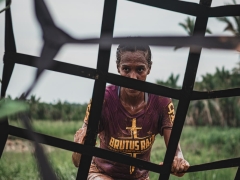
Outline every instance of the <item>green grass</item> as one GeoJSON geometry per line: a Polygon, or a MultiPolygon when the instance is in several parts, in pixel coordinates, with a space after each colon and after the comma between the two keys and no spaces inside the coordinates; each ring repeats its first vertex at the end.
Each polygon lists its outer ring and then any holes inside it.
{"type": "MultiPolygon", "coordinates": [[[[32,125],[34,129],[36,132],[45,134],[60,138],[73,141],[73,137],[76,131],[81,127],[83,122],[81,121],[54,121],[46,120],[42,121],[40,120],[36,120],[32,122],[32,125]]],[[[24,128],[21,122],[19,121],[10,121],[9,124],[19,127],[24,128]]]]}
{"type": "MultiPolygon", "coordinates": [[[[208,127],[197,127],[199,128],[191,127],[184,127],[182,135],[180,141],[183,153],[185,158],[191,165],[195,165],[215,161],[231,158],[240,157],[240,133],[239,129],[235,128],[230,128],[208,127]]],[[[229,169],[224,169],[184,174],[186,175],[180,179],[184,180],[229,180],[234,179],[237,169],[238,168],[227,168],[229,169]]],[[[151,158],[152,163],[159,163],[159,158],[162,162],[166,150],[163,144],[164,143],[162,138],[158,138],[153,147],[151,158]]],[[[155,173],[151,173],[151,177],[153,180],[158,179],[158,174],[155,173]]],[[[176,180],[180,178],[178,178],[172,175],[171,176],[170,180],[176,180]]]]}
{"type": "MultiPolygon", "coordinates": [[[[38,170],[34,156],[29,152],[22,153],[4,152],[1,160],[0,167],[0,180],[34,180],[40,179],[38,170]]],[[[54,148],[52,152],[48,153],[47,154],[49,160],[53,167],[54,171],[57,175],[59,179],[73,180],[76,179],[77,170],[74,166],[71,161],[71,155],[72,153],[67,151],[55,148],[54,148]]]]}
{"type": "MultiPolygon", "coordinates": [[[[240,132],[238,128],[203,127],[185,127],[180,140],[182,149],[184,156],[189,162],[191,165],[195,165],[229,158],[240,157],[240,132]]],[[[30,152],[21,153],[4,151],[0,164],[0,180],[10,180],[40,179],[35,159],[30,152]]],[[[68,122],[54,121],[56,122],[48,121],[34,121],[33,124],[35,131],[48,134],[53,136],[72,141],[76,130],[81,126],[82,122],[74,122],[72,121],[68,122]]],[[[75,179],[77,170],[73,165],[71,159],[71,152],[51,147],[47,154],[55,172],[60,179],[75,179]]],[[[226,169],[192,173],[187,173],[184,177],[180,178],[181,180],[228,180],[234,179],[237,168],[230,168],[226,169]]],[[[158,136],[153,146],[151,157],[151,161],[157,164],[163,160],[166,150],[163,138],[158,136]]],[[[151,180],[158,179],[158,174],[154,173],[150,173],[151,180]]],[[[179,178],[171,175],[170,180],[176,180],[179,178]]],[[[14,122],[9,123],[18,126],[22,126],[18,123],[14,122]]]]}

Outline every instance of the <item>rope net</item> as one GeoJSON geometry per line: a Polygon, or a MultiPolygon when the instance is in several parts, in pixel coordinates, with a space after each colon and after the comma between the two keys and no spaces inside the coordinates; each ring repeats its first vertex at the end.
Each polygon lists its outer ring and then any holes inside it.
{"type": "MultiPolygon", "coordinates": [[[[117,0],[105,0],[102,21],[101,33],[100,38],[77,39],[68,34],[55,25],[47,7],[43,0],[35,0],[35,13],[42,29],[44,43],[40,57],[36,57],[25,54],[17,53],[16,48],[12,25],[11,10],[8,4],[12,2],[7,0],[6,7],[9,7],[6,11],[5,24],[5,43],[4,66],[2,79],[1,96],[4,99],[13,70],[15,64],[20,64],[35,67],[37,68],[34,81],[19,99],[25,100],[31,92],[46,69],[53,71],[92,79],[95,81],[93,91],[92,102],[89,119],[88,129],[84,145],[38,133],[33,132],[28,116],[24,113],[20,114],[20,118],[26,129],[23,129],[9,125],[7,118],[0,121],[0,156],[2,154],[8,135],[11,135],[33,141],[35,148],[35,154],[41,175],[43,179],[49,179],[53,180],[57,178],[45,155],[43,150],[39,143],[49,145],[82,154],[77,176],[78,180],[87,179],[88,173],[92,158],[94,156],[156,172],[160,174],[159,180],[168,180],[171,172],[171,166],[181,134],[190,101],[197,100],[238,96],[240,95],[240,88],[215,91],[194,91],[193,88],[200,58],[202,47],[209,48],[228,49],[239,50],[240,44],[240,37],[205,37],[206,28],[209,17],[240,16],[240,5],[231,5],[216,7],[211,7],[212,0],[200,0],[199,4],[181,1],[170,0],[168,1],[144,0],[129,0],[129,1],[189,15],[195,16],[196,20],[193,35],[189,37],[180,37],[176,36],[172,37],[129,37],[131,38],[117,37],[113,38],[113,33],[117,3],[117,0]],[[107,82],[113,84],[179,100],[176,116],[168,146],[164,159],[164,165],[158,165],[121,154],[95,147],[99,120],[103,102],[106,85],[107,82]],[[173,46],[190,47],[188,59],[182,89],[174,89],[113,74],[108,72],[111,46],[119,43],[132,44],[141,43],[158,46],[173,46]],[[53,60],[53,59],[65,43],[95,44],[99,44],[99,49],[97,65],[96,69],[70,64],[53,60]]],[[[233,167],[239,167],[234,180],[240,179],[240,158],[235,158],[192,166],[185,173],[233,167]]]]}

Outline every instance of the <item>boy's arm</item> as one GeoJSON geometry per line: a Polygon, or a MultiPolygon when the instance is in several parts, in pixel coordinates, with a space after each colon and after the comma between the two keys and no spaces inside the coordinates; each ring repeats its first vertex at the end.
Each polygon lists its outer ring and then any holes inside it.
{"type": "MultiPolygon", "coordinates": [[[[82,144],[84,144],[85,138],[87,127],[84,123],[83,127],[78,130],[74,136],[74,142],[82,144]]],[[[79,167],[80,160],[81,158],[81,154],[76,152],[73,152],[72,157],[73,164],[77,167],[79,167]]]]}
{"type": "MultiPolygon", "coordinates": [[[[82,144],[84,144],[87,128],[90,111],[91,105],[91,99],[87,106],[86,113],[84,118],[84,122],[82,126],[83,127],[79,129],[74,136],[74,142],[82,144]]],[[[77,167],[79,167],[80,160],[81,158],[81,154],[76,152],[73,152],[72,157],[73,164],[77,167]]]]}
{"type": "MultiPolygon", "coordinates": [[[[181,150],[180,143],[179,143],[176,151],[175,156],[173,161],[171,170],[173,173],[175,175],[179,177],[183,176],[185,174],[180,172],[186,171],[189,167],[190,166],[189,164],[184,158],[181,150]]],[[[169,129],[164,129],[163,134],[164,134],[164,138],[166,146],[167,147],[168,147],[168,143],[170,138],[171,132],[173,130],[169,129]]]]}

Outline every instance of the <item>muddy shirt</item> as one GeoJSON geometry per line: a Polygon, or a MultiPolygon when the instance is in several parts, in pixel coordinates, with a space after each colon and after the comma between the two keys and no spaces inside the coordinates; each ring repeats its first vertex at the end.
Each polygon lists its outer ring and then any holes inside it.
{"type": "MultiPolygon", "coordinates": [[[[146,161],[150,161],[150,153],[155,137],[159,132],[162,135],[164,128],[171,128],[175,117],[173,104],[170,98],[161,97],[156,95],[148,94],[147,104],[144,109],[136,114],[132,115],[124,108],[120,101],[118,94],[118,86],[111,85],[106,88],[104,101],[99,128],[100,148],[127,154],[130,156],[141,159],[146,161]]],[[[148,170],[140,169],[136,167],[122,164],[100,158],[94,157],[93,161],[96,164],[100,171],[116,179],[144,179],[148,177],[148,170]]],[[[89,103],[84,121],[86,125],[87,123],[90,109],[90,105],[89,103]]]]}

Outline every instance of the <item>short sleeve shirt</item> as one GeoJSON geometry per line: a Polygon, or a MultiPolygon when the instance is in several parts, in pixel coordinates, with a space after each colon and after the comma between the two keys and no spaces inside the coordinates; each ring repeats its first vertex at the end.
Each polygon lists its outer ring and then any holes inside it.
{"type": "MultiPolygon", "coordinates": [[[[158,133],[163,135],[163,128],[172,128],[175,116],[173,103],[170,98],[163,97],[151,94],[148,94],[148,98],[146,107],[138,113],[132,115],[124,108],[119,99],[118,94],[118,86],[111,85],[106,88],[101,118],[99,128],[100,148],[110,150],[116,152],[127,154],[132,157],[138,158],[146,161],[150,161],[150,153],[155,137],[158,133]]],[[[122,164],[99,158],[95,157],[93,162],[98,166],[99,170],[116,179],[136,179],[140,180],[148,177],[148,170],[140,169],[136,167],[122,164]]],[[[84,121],[87,124],[90,107],[90,103],[84,121]]]]}

